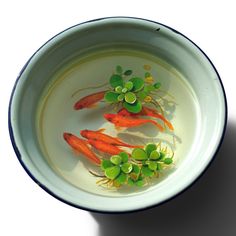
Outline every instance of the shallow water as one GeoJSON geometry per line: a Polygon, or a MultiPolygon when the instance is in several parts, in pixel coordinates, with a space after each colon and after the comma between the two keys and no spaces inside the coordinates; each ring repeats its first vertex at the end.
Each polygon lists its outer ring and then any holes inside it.
{"type": "Polygon", "coordinates": [[[155,57],[151,55],[134,51],[121,50],[115,51],[104,51],[89,55],[83,58],[79,57],[68,63],[57,72],[53,77],[51,82],[45,90],[39,105],[38,112],[37,128],[40,145],[45,157],[56,173],[73,185],[86,191],[101,195],[118,196],[125,194],[132,194],[149,189],[167,178],[170,174],[174,172],[185,158],[191,149],[191,145],[197,136],[199,120],[198,111],[199,107],[197,99],[186,78],[173,67],[159,58],[155,57]],[[149,142],[161,142],[172,148],[175,154],[173,168],[165,173],[160,178],[153,182],[152,186],[138,189],[134,188],[128,189],[122,189],[118,191],[108,190],[102,187],[96,185],[97,179],[88,172],[88,168],[95,168],[84,157],[74,153],[63,139],[63,132],[69,132],[79,136],[80,130],[86,129],[97,130],[101,128],[106,128],[106,134],[120,137],[123,141],[133,144],[145,144],[149,142]],[[165,104],[165,108],[167,112],[166,117],[171,121],[175,128],[174,133],[170,132],[161,133],[151,124],[147,124],[141,127],[131,128],[117,132],[113,125],[109,123],[103,118],[103,114],[112,112],[111,107],[102,101],[96,108],[86,109],[75,111],[73,108],[74,103],[82,97],[95,92],[106,90],[109,86],[104,84],[108,82],[111,74],[115,72],[116,65],[120,65],[125,69],[133,69],[133,75],[143,77],[145,72],[143,65],[150,65],[152,75],[156,81],[161,82],[162,86],[159,95],[165,99],[173,101],[171,104],[165,104]],[[89,89],[78,91],[78,89],[89,88],[89,89]],[[98,88],[93,88],[101,85],[105,85],[98,88]]]}

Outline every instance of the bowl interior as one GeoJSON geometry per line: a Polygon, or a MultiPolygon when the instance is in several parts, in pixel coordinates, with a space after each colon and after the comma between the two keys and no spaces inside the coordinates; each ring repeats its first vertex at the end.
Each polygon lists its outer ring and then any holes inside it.
{"type": "Polygon", "coordinates": [[[14,92],[11,105],[11,123],[14,139],[20,155],[20,160],[33,177],[51,193],[55,196],[73,205],[88,209],[102,211],[126,211],[140,209],[163,202],[180,192],[193,182],[203,171],[212,159],[221,139],[225,123],[225,101],[221,83],[215,70],[204,54],[190,41],[180,34],[160,24],[139,19],[119,18],[110,18],[86,23],[75,26],[61,33],[49,41],[35,53],[21,73],[14,92]],[[163,175],[144,188],[124,188],[117,190],[108,190],[96,184],[96,178],[87,171],[94,166],[79,155],[74,154],[63,139],[63,132],[70,132],[79,136],[80,130],[85,129],[97,130],[104,127],[107,134],[120,137],[124,141],[142,145],[149,142],[161,142],[171,147],[175,151],[174,166],[163,175]],[[154,78],[162,83],[163,94],[159,94],[165,99],[172,100],[172,104],[166,104],[167,117],[175,127],[174,134],[170,132],[161,133],[150,124],[144,126],[140,129],[134,128],[117,132],[112,125],[103,118],[103,114],[112,110],[103,103],[95,108],[77,111],[73,110],[73,104],[82,97],[92,93],[107,89],[107,82],[118,64],[127,69],[132,69],[137,76],[141,76],[145,73],[144,65],[150,66],[154,78]],[[127,201],[131,196],[133,201],[127,201]]]}

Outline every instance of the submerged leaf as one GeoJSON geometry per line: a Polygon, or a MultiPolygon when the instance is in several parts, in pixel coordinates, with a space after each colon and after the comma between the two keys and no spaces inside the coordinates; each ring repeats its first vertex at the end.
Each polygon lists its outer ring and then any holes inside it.
{"type": "Polygon", "coordinates": [[[129,80],[130,81],[133,83],[133,87],[132,91],[136,91],[134,92],[141,90],[144,86],[144,80],[142,78],[136,77],[134,77],[129,80]]]}
{"type": "Polygon", "coordinates": [[[110,83],[111,87],[116,88],[118,86],[122,86],[123,88],[124,82],[121,76],[117,74],[115,74],[111,76],[110,79],[110,83]]]}
{"type": "Polygon", "coordinates": [[[142,109],[142,105],[140,101],[136,100],[135,103],[131,104],[127,103],[128,102],[123,102],[123,107],[127,110],[132,113],[139,113],[142,109]]]}
{"type": "Polygon", "coordinates": [[[159,82],[158,82],[154,84],[155,89],[159,89],[161,87],[161,83],[159,82]]]}
{"type": "Polygon", "coordinates": [[[113,167],[109,167],[105,169],[105,173],[106,177],[112,180],[114,180],[120,173],[120,167],[118,166],[111,166],[113,167]]]}
{"type": "Polygon", "coordinates": [[[132,70],[126,70],[124,73],[124,75],[128,76],[132,74],[132,70]]]}
{"type": "Polygon", "coordinates": [[[133,150],[131,156],[136,160],[141,160],[139,161],[143,160],[147,160],[148,158],[147,153],[141,148],[136,148],[134,149],[133,150]]]}
{"type": "Polygon", "coordinates": [[[116,71],[118,74],[122,74],[123,70],[121,66],[119,65],[116,66],[116,71]]]}
{"type": "Polygon", "coordinates": [[[108,102],[112,103],[120,101],[118,99],[119,94],[112,91],[109,91],[105,93],[104,99],[108,102]]]}

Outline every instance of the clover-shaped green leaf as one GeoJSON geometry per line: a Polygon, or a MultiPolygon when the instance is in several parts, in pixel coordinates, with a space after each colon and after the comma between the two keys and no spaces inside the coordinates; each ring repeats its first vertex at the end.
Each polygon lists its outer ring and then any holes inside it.
{"type": "Polygon", "coordinates": [[[127,163],[123,163],[121,166],[121,170],[125,173],[127,174],[131,172],[133,168],[131,163],[125,162],[127,163]]]}
{"type": "Polygon", "coordinates": [[[142,103],[140,101],[136,100],[133,104],[129,104],[128,102],[123,102],[123,107],[128,111],[132,113],[139,113],[142,109],[142,103]]]}
{"type": "Polygon", "coordinates": [[[164,163],[168,165],[172,163],[173,162],[172,158],[165,158],[164,161],[164,163]]]}
{"type": "Polygon", "coordinates": [[[104,170],[109,167],[113,166],[112,162],[109,160],[104,159],[103,161],[102,159],[101,165],[101,169],[104,170]]]}
{"type": "Polygon", "coordinates": [[[150,167],[147,166],[143,166],[141,170],[141,174],[142,172],[143,176],[148,177],[152,177],[154,175],[154,171],[148,168],[150,167]]]}
{"type": "Polygon", "coordinates": [[[135,93],[131,92],[127,92],[125,95],[125,101],[130,104],[134,104],[136,100],[136,96],[135,93]]]}
{"type": "Polygon", "coordinates": [[[124,84],[123,77],[122,79],[121,75],[117,74],[113,74],[110,78],[110,83],[111,87],[116,88],[118,86],[122,86],[122,88],[124,84]]]}
{"type": "Polygon", "coordinates": [[[137,148],[133,149],[133,150],[131,155],[133,159],[134,157],[134,159],[140,161],[149,159],[148,158],[148,156],[146,152],[141,148],[137,148]]]}
{"type": "Polygon", "coordinates": [[[113,167],[109,167],[105,169],[105,176],[109,179],[114,180],[120,173],[120,167],[118,166],[111,166],[113,167]]]}
{"type": "Polygon", "coordinates": [[[107,91],[105,94],[104,98],[107,102],[111,103],[115,103],[119,101],[118,100],[119,94],[115,92],[111,91],[107,91]]]}
{"type": "Polygon", "coordinates": [[[119,155],[122,159],[123,164],[124,163],[128,162],[129,156],[126,152],[120,152],[119,155]]]}
{"type": "Polygon", "coordinates": [[[129,80],[130,81],[133,83],[133,87],[132,91],[136,91],[134,92],[141,90],[144,86],[144,80],[142,78],[136,77],[134,77],[129,80]]]}
{"type": "Polygon", "coordinates": [[[117,178],[114,180],[119,184],[117,185],[121,185],[124,184],[127,180],[127,175],[126,174],[121,172],[117,178]]]}
{"type": "Polygon", "coordinates": [[[114,155],[112,156],[111,156],[110,160],[114,165],[118,165],[121,164],[122,160],[122,157],[118,155],[114,155]]]}
{"type": "Polygon", "coordinates": [[[146,145],[145,150],[148,156],[150,156],[151,152],[157,149],[157,148],[156,144],[150,143],[146,145]]]}
{"type": "Polygon", "coordinates": [[[124,87],[127,88],[128,91],[131,91],[133,88],[134,87],[133,82],[129,81],[125,83],[124,87]]]}
{"type": "Polygon", "coordinates": [[[123,87],[122,86],[118,86],[116,87],[115,88],[115,92],[120,93],[122,92],[123,87]]]}

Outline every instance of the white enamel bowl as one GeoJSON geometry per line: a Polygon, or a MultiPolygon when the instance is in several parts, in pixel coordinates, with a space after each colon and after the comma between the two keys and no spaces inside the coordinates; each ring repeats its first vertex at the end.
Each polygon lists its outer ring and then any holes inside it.
{"type": "Polygon", "coordinates": [[[65,30],[54,37],[37,50],[22,69],[14,87],[9,108],[9,127],[12,143],[19,161],[32,179],[51,195],[68,204],[87,210],[103,212],[123,212],[139,210],[154,206],[172,198],[187,188],[202,174],[214,157],[221,143],[226,125],[227,115],[226,99],[221,81],[215,68],[209,59],[198,46],[182,34],[162,24],[142,19],[122,17],[114,17],[95,20],[77,25],[65,30]],[[96,185],[95,181],[80,163],[80,157],[75,157],[62,138],[63,131],[69,131],[78,133],[79,128],[88,128],[96,129],[101,127],[105,121],[90,110],[89,113],[75,112],[71,108],[78,97],[71,98],[71,94],[77,89],[106,82],[111,67],[123,62],[127,67],[137,68],[142,61],[156,67],[163,85],[175,96],[177,104],[176,111],[171,119],[175,127],[176,135],[180,138],[177,143],[175,168],[166,177],[149,187],[137,190],[123,191],[108,191],[96,185]],[[86,127],[87,123],[83,116],[90,113],[91,126],[86,127]],[[95,55],[102,51],[110,54],[104,54],[95,55]],[[148,60],[142,55],[151,55],[148,60]]]}

